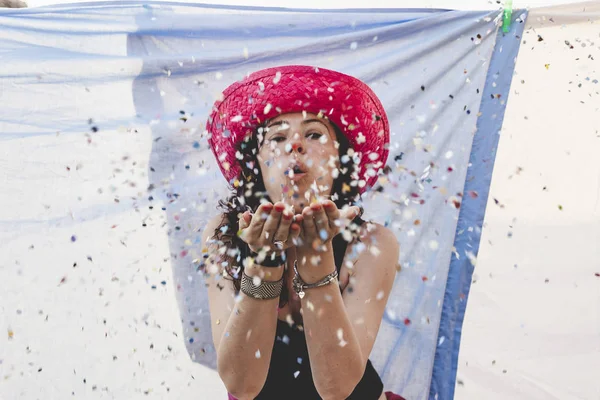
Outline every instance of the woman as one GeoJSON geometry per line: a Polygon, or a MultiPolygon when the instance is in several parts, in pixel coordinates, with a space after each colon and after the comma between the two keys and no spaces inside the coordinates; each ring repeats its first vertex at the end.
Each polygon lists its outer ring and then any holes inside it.
{"type": "Polygon", "coordinates": [[[232,399],[401,399],[390,392],[384,393],[381,379],[368,359],[376,337],[395,276],[399,247],[393,232],[378,224],[361,220],[360,194],[375,183],[388,155],[389,127],[383,107],[369,87],[355,78],[332,71],[302,66],[287,66],[259,71],[230,86],[216,104],[207,124],[209,142],[224,175],[233,189],[232,196],[219,203],[224,212],[209,222],[203,233],[206,254],[203,266],[208,288],[213,338],[217,354],[218,371],[232,399]]]}

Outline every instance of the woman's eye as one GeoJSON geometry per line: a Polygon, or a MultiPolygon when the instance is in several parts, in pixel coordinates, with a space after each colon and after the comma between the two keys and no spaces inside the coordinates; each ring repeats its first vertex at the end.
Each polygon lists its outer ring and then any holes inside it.
{"type": "Polygon", "coordinates": [[[277,143],[278,143],[282,142],[287,138],[283,137],[275,137],[270,140],[277,143]]]}
{"type": "Polygon", "coordinates": [[[314,139],[318,139],[322,137],[323,135],[320,133],[316,132],[312,132],[307,135],[308,138],[314,139]]]}

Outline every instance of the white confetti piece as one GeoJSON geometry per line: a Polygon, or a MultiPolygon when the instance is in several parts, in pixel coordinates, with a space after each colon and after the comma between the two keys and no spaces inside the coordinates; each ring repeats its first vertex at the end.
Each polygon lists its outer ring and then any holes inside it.
{"type": "Polygon", "coordinates": [[[231,122],[240,122],[242,119],[242,115],[238,115],[234,117],[231,120],[231,122]]]}
{"type": "Polygon", "coordinates": [[[377,293],[376,298],[378,300],[379,300],[383,299],[384,295],[385,294],[383,290],[381,290],[377,293]]]}
{"type": "Polygon", "coordinates": [[[370,248],[369,249],[371,254],[377,257],[378,256],[380,255],[381,251],[375,246],[370,246],[370,248]]]}
{"type": "Polygon", "coordinates": [[[339,341],[339,346],[344,348],[347,343],[343,338],[343,329],[341,328],[340,327],[337,331],[337,336],[340,342],[339,341]]]}
{"type": "Polygon", "coordinates": [[[286,335],[285,334],[282,338],[282,342],[286,344],[289,344],[290,340],[290,338],[286,335]]]}
{"type": "Polygon", "coordinates": [[[244,47],[243,52],[244,58],[247,59],[249,58],[249,52],[247,47],[244,47]]]}
{"type": "Polygon", "coordinates": [[[300,364],[302,364],[302,358],[300,357],[297,358],[297,363],[300,364]]]}
{"type": "Polygon", "coordinates": [[[259,349],[258,349],[255,354],[255,356],[258,360],[259,359],[261,358],[261,354],[259,349]]]}
{"type": "Polygon", "coordinates": [[[366,139],[362,132],[359,132],[358,136],[357,137],[356,142],[359,144],[365,143],[366,141],[366,139]]]}
{"type": "Polygon", "coordinates": [[[440,346],[444,343],[445,339],[445,337],[444,336],[440,337],[440,338],[438,342],[438,346],[440,346]]]}
{"type": "Polygon", "coordinates": [[[438,249],[439,247],[439,243],[435,240],[431,240],[429,243],[429,248],[434,251],[438,249]]]}
{"type": "Polygon", "coordinates": [[[280,81],[282,75],[280,71],[277,71],[276,74],[275,78],[274,76],[273,82],[274,84],[278,84],[280,81]]]}
{"type": "Polygon", "coordinates": [[[294,372],[294,378],[297,378],[300,372],[301,371],[298,371],[294,372]]]}
{"type": "Polygon", "coordinates": [[[449,159],[453,157],[453,153],[452,151],[448,151],[447,153],[446,151],[445,158],[448,159],[449,159]]]}
{"type": "Polygon", "coordinates": [[[263,112],[265,113],[263,114],[268,114],[272,108],[272,104],[268,103],[265,107],[263,112]]]}
{"type": "Polygon", "coordinates": [[[356,50],[358,46],[358,43],[356,42],[352,42],[350,46],[351,51],[352,50],[356,50]]]}
{"type": "Polygon", "coordinates": [[[215,75],[216,79],[219,80],[223,77],[223,74],[221,72],[217,72],[215,75]]]}
{"type": "Polygon", "coordinates": [[[465,253],[467,257],[473,266],[476,266],[477,259],[475,255],[470,251],[466,251],[465,253]]]}

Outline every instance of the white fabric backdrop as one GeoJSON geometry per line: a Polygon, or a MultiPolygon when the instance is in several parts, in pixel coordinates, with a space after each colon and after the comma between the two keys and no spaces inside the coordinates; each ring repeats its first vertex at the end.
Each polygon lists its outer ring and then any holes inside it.
{"type": "MultiPolygon", "coordinates": [[[[22,349],[43,327],[48,341],[65,344],[39,351],[77,354],[66,363],[55,353],[42,368],[52,373],[56,382],[94,366],[94,370],[138,368],[130,360],[140,351],[135,344],[130,356],[113,350],[116,343],[129,343],[127,334],[140,334],[139,347],[170,358],[174,345],[156,347],[154,334],[171,337],[159,315],[173,308],[157,302],[177,299],[183,328],[177,347],[184,341],[194,361],[215,367],[205,290],[195,270],[200,257],[199,234],[225,187],[201,130],[211,105],[227,84],[253,70],[280,64],[308,63],[353,74],[370,84],[385,105],[392,127],[391,172],[382,194],[367,197],[366,216],[393,228],[401,242],[403,271],[398,275],[371,359],[388,388],[412,398],[427,398],[446,278],[458,213],[454,203],[460,200],[482,90],[495,40],[497,12],[457,12],[412,11],[301,13],[222,10],[182,5],[149,6],[107,3],[49,9],[12,10],[0,17],[2,51],[0,104],[3,160],[2,235],[11,245],[3,248],[1,259],[12,266],[1,271],[8,331],[14,332],[8,340],[5,366],[11,370],[23,364],[22,349]],[[21,318],[23,313],[36,315],[40,310],[52,320],[63,321],[62,330],[48,324],[45,318],[21,318]],[[190,119],[182,123],[180,110],[190,119]],[[115,354],[102,355],[102,348],[115,354]]],[[[22,388],[18,374],[9,380],[11,389],[37,393],[48,390],[46,379],[22,388]]],[[[66,389],[58,383],[57,395],[66,389]]]]}

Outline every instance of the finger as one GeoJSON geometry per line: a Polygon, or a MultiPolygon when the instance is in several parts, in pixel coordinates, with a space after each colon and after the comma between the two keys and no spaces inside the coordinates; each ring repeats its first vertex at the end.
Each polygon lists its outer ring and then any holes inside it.
{"type": "Polygon", "coordinates": [[[324,241],[329,238],[329,234],[331,230],[326,212],[321,204],[318,203],[311,206],[311,208],[315,214],[314,215],[314,221],[319,238],[324,241]]]}
{"type": "Polygon", "coordinates": [[[265,222],[261,236],[263,240],[268,243],[272,243],[274,239],[274,235],[280,222],[282,212],[285,208],[285,204],[279,202],[275,204],[265,222]]]}
{"type": "Polygon", "coordinates": [[[302,219],[303,234],[304,238],[312,238],[316,237],[316,228],[314,222],[314,212],[310,207],[306,207],[302,212],[303,220],[302,219]]]}
{"type": "Polygon", "coordinates": [[[297,223],[292,223],[290,227],[290,236],[288,240],[296,246],[299,246],[301,243],[300,235],[302,231],[302,230],[301,226],[297,223]]]}
{"type": "Polygon", "coordinates": [[[254,231],[258,233],[262,232],[265,222],[273,207],[272,203],[267,202],[260,205],[256,211],[249,226],[250,230],[254,231]]]}
{"type": "Polygon", "coordinates": [[[347,206],[349,207],[344,207],[340,212],[340,218],[348,219],[351,220],[353,219],[359,214],[360,210],[358,206],[347,206]]]}
{"type": "Polygon", "coordinates": [[[249,226],[252,218],[252,214],[248,211],[245,211],[239,221],[239,229],[240,231],[243,230],[249,226]]]}
{"type": "Polygon", "coordinates": [[[327,200],[323,202],[323,206],[329,220],[330,227],[331,229],[335,229],[339,228],[340,225],[338,220],[340,217],[340,211],[337,207],[335,203],[329,200],[327,200]]]}
{"type": "Polygon", "coordinates": [[[273,239],[275,241],[281,241],[285,242],[289,239],[290,233],[290,227],[292,223],[293,214],[286,210],[282,214],[279,224],[274,234],[273,239]]]}

